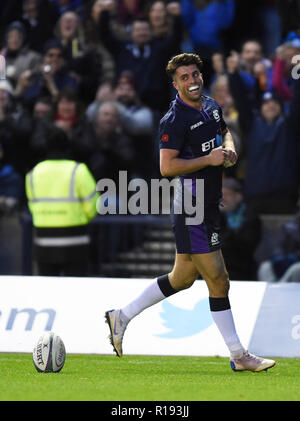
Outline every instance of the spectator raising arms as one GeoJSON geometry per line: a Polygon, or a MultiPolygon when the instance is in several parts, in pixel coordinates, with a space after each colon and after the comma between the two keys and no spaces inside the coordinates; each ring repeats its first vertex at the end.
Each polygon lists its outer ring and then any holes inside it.
{"type": "MultiPolygon", "coordinates": [[[[36,110],[37,106],[41,107],[41,105],[38,101],[35,105],[35,119],[34,129],[30,145],[35,164],[45,158],[47,154],[47,145],[46,141],[47,137],[47,132],[50,122],[57,127],[63,130],[70,140],[69,145],[70,156],[75,159],[82,161],[81,151],[77,151],[76,144],[72,140],[81,136],[83,129],[84,131],[85,121],[81,108],[81,104],[75,92],[67,88],[61,91],[57,100],[53,107],[40,117],[41,116],[36,116],[36,110]]],[[[45,104],[46,99],[41,98],[45,104]]]]}
{"type": "Polygon", "coordinates": [[[57,98],[60,90],[66,87],[70,87],[76,91],[78,88],[78,82],[67,72],[66,63],[64,55],[64,49],[59,40],[49,40],[46,44],[44,50],[43,62],[41,67],[38,72],[34,73],[30,70],[23,72],[19,78],[16,90],[16,95],[23,98],[28,105],[32,107],[36,99],[40,96],[50,95],[54,102],[57,98]]]}
{"type": "Polygon", "coordinates": [[[87,104],[92,101],[95,91],[101,78],[101,72],[102,68],[101,64],[95,55],[92,47],[87,45],[85,40],[83,27],[78,15],[74,12],[70,11],[61,15],[57,24],[56,33],[57,39],[60,40],[64,48],[64,53],[68,70],[73,77],[77,80],[79,87],[79,93],[81,100],[87,104]]]}
{"type": "Polygon", "coordinates": [[[204,80],[209,82],[212,74],[211,56],[213,53],[222,49],[220,38],[220,32],[226,28],[229,27],[233,20],[235,12],[235,4],[234,0],[211,1],[212,0],[182,0],[182,16],[184,24],[188,28],[191,41],[192,41],[195,53],[199,54],[204,63],[204,80]]]}
{"type": "MultiPolygon", "coordinates": [[[[111,52],[115,60],[117,77],[125,70],[130,70],[133,74],[136,81],[136,88],[141,100],[147,105],[160,111],[164,110],[169,105],[170,95],[169,87],[165,82],[165,60],[173,54],[174,50],[174,46],[180,46],[182,35],[181,31],[174,31],[174,26],[172,33],[163,40],[153,39],[150,24],[148,20],[143,18],[136,18],[132,24],[130,34],[131,38],[129,42],[118,39],[112,31],[110,26],[111,20],[110,8],[103,8],[100,14],[99,23],[100,36],[103,43],[111,52]]],[[[171,9],[175,15],[180,13],[180,9],[171,9]]]]}
{"type": "Polygon", "coordinates": [[[237,63],[228,58],[227,64],[229,75],[229,84],[239,115],[240,126],[246,140],[246,154],[245,198],[252,211],[259,213],[293,213],[295,210],[299,186],[298,170],[299,166],[299,124],[298,117],[300,113],[300,79],[295,81],[293,96],[289,114],[284,114],[282,104],[279,98],[270,93],[265,94],[260,108],[260,112],[256,113],[248,99],[246,86],[238,71],[237,63]]]}

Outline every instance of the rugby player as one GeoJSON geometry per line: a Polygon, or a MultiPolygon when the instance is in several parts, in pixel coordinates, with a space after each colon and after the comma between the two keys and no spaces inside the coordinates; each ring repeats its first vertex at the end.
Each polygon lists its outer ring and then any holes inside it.
{"type": "Polygon", "coordinates": [[[182,290],[191,287],[200,274],[206,282],[209,292],[209,303],[212,316],[229,350],[231,368],[236,371],[250,370],[258,372],[275,366],[275,361],[250,354],[242,345],[236,332],[228,296],[229,286],[228,275],[220,247],[219,231],[220,227],[219,205],[221,197],[223,166],[233,166],[237,159],[233,139],[223,119],[221,107],[210,97],[202,94],[203,85],[202,72],[202,60],[198,55],[184,53],[171,58],[166,69],[167,73],[173,80],[173,85],[178,93],[169,110],[162,119],[159,126],[160,146],[160,170],[162,175],[168,177],[177,176],[179,180],[175,201],[183,195],[186,184],[184,180],[192,180],[187,184],[194,194],[197,179],[204,179],[204,219],[199,225],[186,225],[186,213],[172,213],[172,223],[175,236],[176,252],[174,267],[170,273],[160,276],[134,300],[122,309],[107,311],[105,316],[110,328],[111,342],[117,355],[122,357],[122,342],[125,330],[130,320],[145,309],[182,290]]]}

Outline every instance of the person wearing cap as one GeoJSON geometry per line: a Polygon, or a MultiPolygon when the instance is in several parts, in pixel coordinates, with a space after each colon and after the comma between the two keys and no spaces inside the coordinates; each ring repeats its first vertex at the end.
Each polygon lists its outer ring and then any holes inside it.
{"type": "Polygon", "coordinates": [[[67,72],[63,47],[60,41],[53,39],[45,43],[43,61],[39,71],[35,73],[30,70],[23,72],[18,81],[16,91],[16,95],[23,98],[26,103],[32,107],[37,97],[50,95],[55,102],[61,89],[68,87],[76,91],[78,90],[78,82],[67,72]]]}
{"type": "Polygon", "coordinates": [[[41,55],[27,47],[26,42],[26,28],[20,21],[14,21],[7,28],[5,36],[5,45],[1,52],[1,54],[5,57],[6,63],[6,77],[12,84],[15,87],[19,77],[24,72],[29,69],[34,72],[38,69],[41,62],[41,55]]]}
{"type": "Polygon", "coordinates": [[[221,234],[222,252],[225,260],[230,279],[235,280],[256,280],[256,272],[257,268],[254,256],[255,251],[261,239],[261,223],[259,218],[248,211],[247,206],[244,201],[242,185],[236,178],[224,178],[222,185],[222,193],[223,199],[220,207],[221,215],[221,234]]]}
{"type": "Polygon", "coordinates": [[[282,100],[273,92],[265,92],[258,113],[254,109],[246,94],[246,87],[236,68],[230,65],[228,69],[229,84],[239,115],[239,122],[244,137],[246,152],[245,193],[245,199],[249,208],[259,214],[288,214],[295,213],[299,187],[299,126],[300,104],[300,79],[294,81],[293,92],[289,112],[285,113],[282,106],[282,100]]]}

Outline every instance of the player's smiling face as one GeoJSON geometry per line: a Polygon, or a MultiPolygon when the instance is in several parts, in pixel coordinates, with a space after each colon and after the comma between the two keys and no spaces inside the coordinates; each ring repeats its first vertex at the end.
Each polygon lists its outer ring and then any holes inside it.
{"type": "Polygon", "coordinates": [[[189,105],[196,107],[201,105],[201,97],[203,86],[203,79],[199,69],[195,64],[190,65],[178,67],[175,74],[173,85],[178,92],[181,99],[189,105]]]}

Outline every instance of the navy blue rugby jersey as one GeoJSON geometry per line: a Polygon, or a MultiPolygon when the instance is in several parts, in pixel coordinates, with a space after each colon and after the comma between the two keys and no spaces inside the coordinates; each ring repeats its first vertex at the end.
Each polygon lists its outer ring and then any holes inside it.
{"type": "MultiPolygon", "coordinates": [[[[159,135],[160,149],[172,149],[179,150],[178,158],[189,159],[205,156],[209,154],[213,148],[216,148],[222,145],[222,132],[226,129],[226,125],[223,119],[221,107],[217,104],[215,100],[208,96],[202,94],[202,111],[185,103],[177,95],[175,100],[172,102],[169,110],[161,120],[159,126],[159,135]]],[[[190,183],[193,194],[195,194],[195,184],[196,179],[204,179],[204,206],[206,207],[220,202],[222,195],[222,179],[223,165],[220,166],[208,166],[195,172],[178,176],[182,184],[185,178],[193,181],[190,183]]]]}

